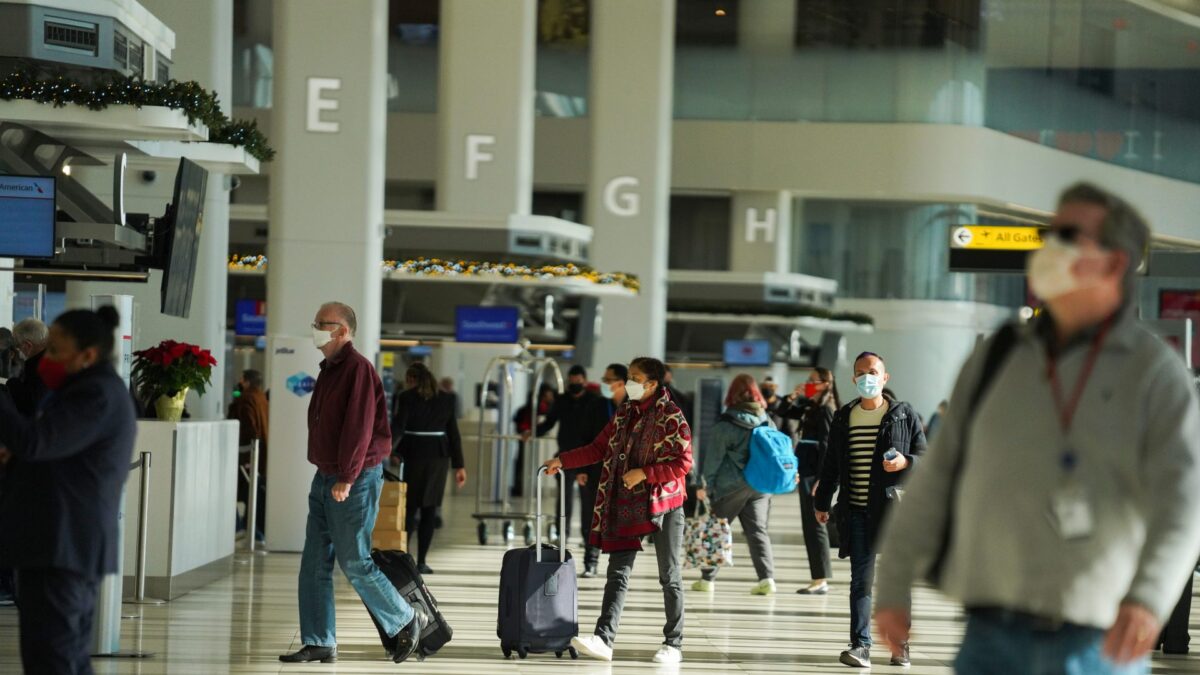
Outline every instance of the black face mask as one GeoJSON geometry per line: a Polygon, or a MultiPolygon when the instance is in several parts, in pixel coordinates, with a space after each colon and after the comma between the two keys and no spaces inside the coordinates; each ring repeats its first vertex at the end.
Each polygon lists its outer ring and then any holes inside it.
{"type": "Polygon", "coordinates": [[[578,395],[584,391],[584,384],[572,383],[567,386],[567,392],[573,395],[578,395]]]}

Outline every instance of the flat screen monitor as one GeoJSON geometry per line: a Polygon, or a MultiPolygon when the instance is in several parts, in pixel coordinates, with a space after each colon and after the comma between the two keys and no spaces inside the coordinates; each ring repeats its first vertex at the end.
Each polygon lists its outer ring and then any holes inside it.
{"type": "Polygon", "coordinates": [[[724,361],[727,366],[766,366],[771,364],[771,354],[770,343],[766,340],[725,340],[724,345],[724,361]]]}
{"type": "Polygon", "coordinates": [[[461,342],[488,343],[516,343],[519,339],[519,313],[516,307],[457,306],[456,311],[456,341],[461,342]]]}
{"type": "Polygon", "coordinates": [[[161,288],[161,304],[163,314],[187,318],[189,313],[200,239],[203,228],[203,213],[208,172],[197,164],[186,159],[181,159],[176,177],[172,202],[164,219],[163,228],[158,230],[165,236],[165,251],[163,255],[163,276],[161,288]]]}
{"type": "Polygon", "coordinates": [[[53,258],[54,252],[56,213],[56,182],[54,177],[10,175],[0,175],[0,257],[25,258],[53,258]]]}

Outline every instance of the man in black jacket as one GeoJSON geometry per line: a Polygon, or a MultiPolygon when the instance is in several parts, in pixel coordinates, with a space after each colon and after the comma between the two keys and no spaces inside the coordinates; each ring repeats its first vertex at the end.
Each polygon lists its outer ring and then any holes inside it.
{"type": "MultiPolygon", "coordinates": [[[[927,446],[922,426],[911,405],[884,396],[883,389],[890,379],[883,361],[878,355],[868,352],[859,356],[854,363],[855,384],[861,397],[843,408],[835,415],[815,499],[816,518],[821,524],[829,521],[833,494],[841,487],[837,506],[838,528],[841,534],[839,557],[849,557],[851,562],[851,648],[841,653],[840,662],[851,667],[870,667],[871,629],[871,591],[874,575],[876,548],[880,527],[892,502],[899,501],[903,493],[900,486],[927,446]]],[[[908,666],[908,646],[892,654],[891,665],[908,666]]]]}
{"type": "MultiPolygon", "coordinates": [[[[628,369],[624,364],[614,363],[607,366],[601,381],[601,395],[590,402],[586,411],[586,420],[582,435],[588,439],[585,444],[594,440],[609,423],[620,406],[627,400],[626,383],[628,379],[628,369]]],[[[583,533],[585,541],[588,540],[594,513],[602,466],[595,465],[585,468],[581,473],[587,479],[579,478],[581,497],[583,533]]],[[[588,578],[596,576],[600,557],[601,549],[588,543],[585,550],[585,569],[582,576],[588,578]]]]}
{"type": "Polygon", "coordinates": [[[17,409],[24,415],[32,417],[47,392],[46,388],[38,372],[38,367],[47,344],[48,330],[44,323],[34,318],[28,318],[16,324],[13,329],[14,346],[20,353],[23,358],[23,366],[19,375],[9,380],[7,386],[9,392],[17,409]]]}
{"type": "MultiPolygon", "coordinates": [[[[587,376],[585,368],[580,365],[573,365],[568,373],[567,395],[556,398],[543,423],[537,426],[537,436],[543,436],[556,426],[558,427],[557,440],[557,455],[589,444],[596,436],[590,433],[594,425],[590,418],[591,408],[600,397],[596,394],[587,390],[587,376]]],[[[581,532],[586,540],[592,514],[585,494],[589,479],[593,484],[599,480],[599,467],[589,467],[584,469],[565,471],[563,481],[568,490],[566,498],[566,531],[559,533],[564,546],[570,539],[573,504],[572,485],[579,485],[583,507],[580,520],[581,532]]]]}

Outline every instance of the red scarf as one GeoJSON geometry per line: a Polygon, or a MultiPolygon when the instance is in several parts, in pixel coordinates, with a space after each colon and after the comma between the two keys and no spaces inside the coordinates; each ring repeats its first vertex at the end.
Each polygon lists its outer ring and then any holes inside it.
{"type": "Polygon", "coordinates": [[[632,402],[622,405],[611,422],[612,430],[602,468],[589,542],[607,552],[625,550],[641,550],[640,538],[659,530],[660,516],[681,507],[686,497],[685,478],[692,465],[691,433],[683,414],[664,390],[648,405],[632,402]],[[643,481],[631,490],[625,488],[622,478],[630,469],[656,467],[648,472],[668,477],[660,482],[643,481]]]}

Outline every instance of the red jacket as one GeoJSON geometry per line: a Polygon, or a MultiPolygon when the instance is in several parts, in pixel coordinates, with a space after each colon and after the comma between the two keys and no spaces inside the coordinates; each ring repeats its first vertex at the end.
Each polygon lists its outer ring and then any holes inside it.
{"type": "Polygon", "coordinates": [[[337,476],[339,482],[353,483],[364,467],[371,468],[381,463],[391,452],[391,431],[383,385],[372,364],[354,349],[353,344],[346,344],[341,351],[320,363],[321,372],[314,388],[308,411],[308,458],[322,474],[337,476]]]}
{"type": "Polygon", "coordinates": [[[592,443],[559,456],[563,467],[571,470],[602,462],[601,474],[588,542],[607,551],[640,550],[640,537],[658,530],[657,517],[682,506],[685,499],[685,479],[692,465],[691,432],[681,411],[664,390],[650,400],[638,402],[628,401],[621,405],[614,417],[592,443]],[[622,476],[632,468],[642,468],[647,480],[631,490],[625,489],[622,476]]]}

